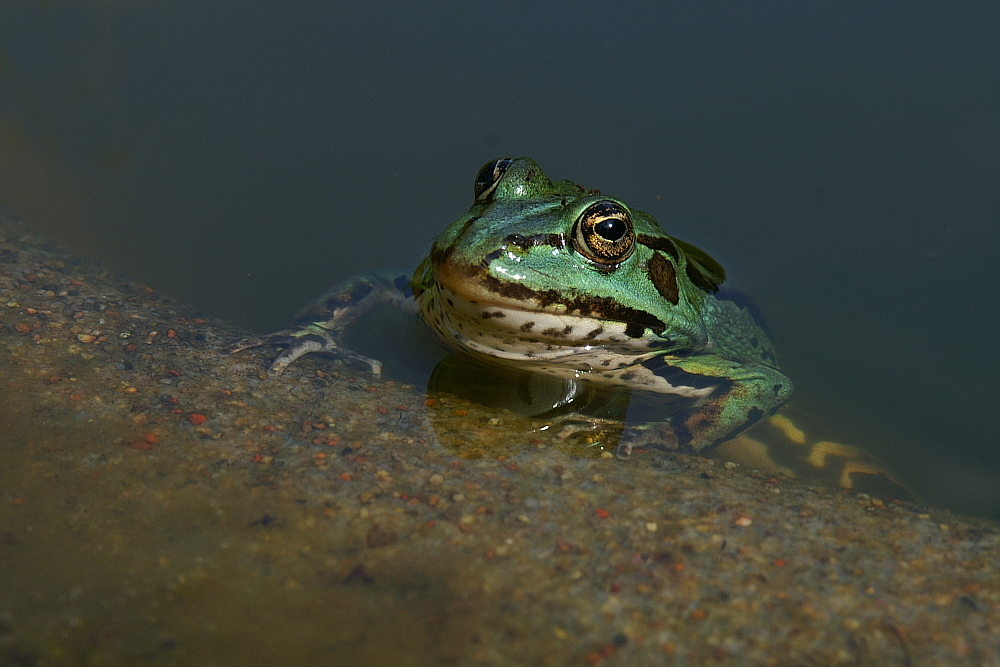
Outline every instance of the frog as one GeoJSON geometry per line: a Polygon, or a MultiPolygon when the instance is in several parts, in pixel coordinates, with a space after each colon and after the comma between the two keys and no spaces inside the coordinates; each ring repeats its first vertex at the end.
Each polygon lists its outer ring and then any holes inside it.
{"type": "MultiPolygon", "coordinates": [[[[378,272],[352,277],[302,309],[286,329],[237,342],[228,353],[266,346],[284,346],[267,371],[277,376],[305,354],[326,353],[367,366],[374,375],[382,374],[381,362],[347,349],[342,342],[344,329],[380,301],[417,314],[447,347],[465,355],[561,378],[571,387],[615,386],[680,405],[660,421],[635,427],[679,450],[705,453],[775,414],[788,400],[794,385],[779,366],[771,338],[749,300],[725,286],[726,270],[705,251],[666,233],[652,216],[618,199],[567,180],[551,181],[531,158],[497,158],[483,166],[475,177],[473,205],[441,232],[414,273],[378,272]]],[[[618,457],[628,458],[636,438],[619,445],[618,457]]]]}

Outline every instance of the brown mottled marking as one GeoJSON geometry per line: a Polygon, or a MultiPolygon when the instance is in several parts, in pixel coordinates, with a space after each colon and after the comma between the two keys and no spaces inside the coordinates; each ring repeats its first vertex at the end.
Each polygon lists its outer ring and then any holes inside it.
{"type": "Polygon", "coordinates": [[[685,267],[685,273],[691,282],[704,291],[709,293],[718,291],[718,284],[708,278],[695,266],[693,262],[689,259],[685,267]]]}
{"type": "Polygon", "coordinates": [[[673,305],[678,305],[679,296],[675,270],[672,263],[660,252],[654,252],[647,265],[647,272],[651,281],[660,295],[673,305]]]}
{"type": "Polygon", "coordinates": [[[665,252],[672,257],[675,261],[679,261],[679,254],[677,249],[673,242],[668,238],[641,234],[637,236],[639,243],[651,249],[665,252]]]}
{"type": "Polygon", "coordinates": [[[555,338],[565,338],[574,331],[572,326],[567,325],[562,330],[552,327],[553,328],[548,328],[542,331],[542,335],[555,338]]]}

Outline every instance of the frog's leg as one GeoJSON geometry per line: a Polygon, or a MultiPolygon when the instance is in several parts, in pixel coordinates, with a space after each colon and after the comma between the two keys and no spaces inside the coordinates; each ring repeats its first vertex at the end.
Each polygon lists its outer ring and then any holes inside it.
{"type": "Polygon", "coordinates": [[[912,493],[882,462],[863,448],[823,439],[810,431],[825,432],[824,425],[808,415],[786,405],[776,414],[762,421],[752,434],[742,434],[714,448],[709,455],[713,459],[731,461],[743,466],[757,469],[849,491],[867,493],[876,497],[909,500],[914,498],[912,493]]]}
{"type": "Polygon", "coordinates": [[[355,361],[367,365],[375,376],[381,374],[381,362],[354,352],[344,347],[341,341],[343,330],[352,322],[379,302],[389,302],[404,310],[416,312],[416,307],[408,274],[389,272],[356,276],[338,285],[325,295],[308,305],[298,313],[288,328],[269,334],[241,340],[226,350],[227,355],[251,348],[274,345],[287,346],[273,361],[268,371],[270,375],[280,374],[294,361],[306,354],[314,352],[332,353],[342,359],[355,361]]]}
{"type": "Polygon", "coordinates": [[[765,364],[736,361],[713,355],[696,355],[684,358],[668,359],[656,356],[641,365],[664,381],[677,388],[711,388],[710,392],[695,403],[672,416],[668,422],[677,439],[678,448],[700,451],[714,446],[734,437],[775,412],[788,400],[792,390],[791,380],[778,370],[765,364]]]}

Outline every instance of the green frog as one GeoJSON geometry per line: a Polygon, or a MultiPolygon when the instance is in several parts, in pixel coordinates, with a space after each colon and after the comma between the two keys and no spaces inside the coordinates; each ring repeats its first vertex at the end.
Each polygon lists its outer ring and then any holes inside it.
{"type": "MultiPolygon", "coordinates": [[[[619,386],[681,404],[657,425],[639,426],[676,449],[701,452],[729,440],[782,407],[793,390],[791,381],[778,367],[773,346],[745,298],[721,288],[725,269],[702,249],[664,233],[653,217],[617,199],[566,180],[552,182],[530,158],[501,158],[487,163],[476,176],[472,209],[446,227],[413,275],[375,274],[354,277],[300,311],[288,329],[238,342],[229,352],[267,345],[285,345],[268,370],[277,375],[302,355],[321,351],[366,364],[375,375],[381,373],[381,363],[348,350],[340,343],[343,329],[377,302],[387,301],[418,313],[445,344],[460,352],[562,378],[570,388],[590,383],[619,386]]],[[[632,445],[627,442],[617,450],[620,457],[628,456],[632,445]]]]}

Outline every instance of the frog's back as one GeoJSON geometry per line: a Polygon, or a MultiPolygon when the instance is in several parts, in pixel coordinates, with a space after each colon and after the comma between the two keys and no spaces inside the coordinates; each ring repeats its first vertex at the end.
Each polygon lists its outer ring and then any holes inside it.
{"type": "Polygon", "coordinates": [[[765,323],[756,306],[748,296],[734,289],[723,287],[716,293],[707,295],[702,305],[702,314],[711,343],[721,356],[742,361],[760,363],[773,368],[778,368],[776,353],[765,323]]]}

